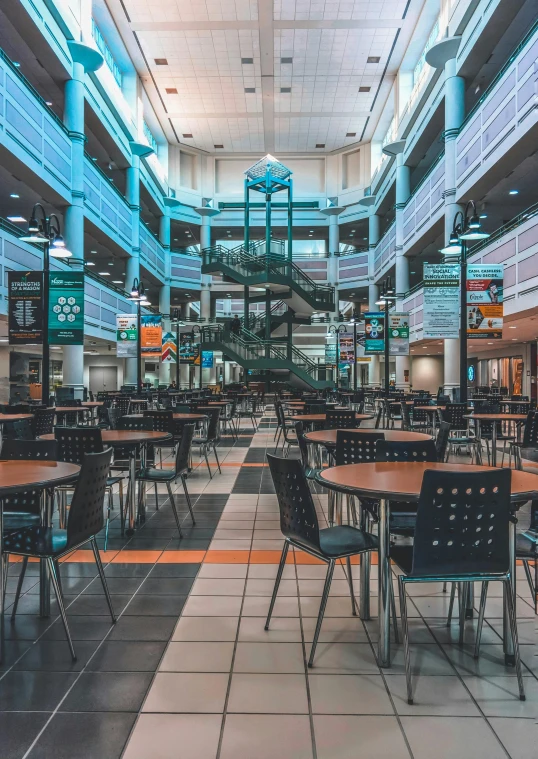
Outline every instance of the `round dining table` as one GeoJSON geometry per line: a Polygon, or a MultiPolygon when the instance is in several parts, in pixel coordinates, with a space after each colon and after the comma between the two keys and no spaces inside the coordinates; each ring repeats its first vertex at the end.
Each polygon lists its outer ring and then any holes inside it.
{"type": "MultiPolygon", "coordinates": [[[[390,589],[391,575],[389,547],[390,543],[390,501],[418,502],[421,489],[424,472],[430,470],[459,473],[463,471],[476,472],[490,471],[492,467],[449,463],[413,462],[375,462],[332,467],[318,473],[317,481],[323,486],[335,491],[360,497],[379,499],[379,564],[378,579],[379,611],[378,664],[382,667],[390,667],[390,589]]],[[[538,497],[538,475],[518,470],[512,470],[511,485],[511,500],[515,505],[538,497]]],[[[505,614],[504,627],[505,655],[511,663],[513,656],[513,646],[508,621],[505,614]]],[[[511,574],[515,594],[515,549],[511,554],[511,574]]],[[[515,546],[515,523],[510,521],[511,544],[515,546]]],[[[368,584],[363,582],[361,576],[361,594],[369,592],[368,584]]],[[[363,606],[361,598],[361,617],[363,606]]]]}
{"type": "Polygon", "coordinates": [[[16,413],[12,414],[0,414],[0,425],[6,423],[19,421],[27,419],[32,419],[34,416],[34,414],[28,413],[16,413]]]}
{"type": "MultiPolygon", "coordinates": [[[[299,415],[291,416],[291,421],[298,422],[296,421],[301,421],[306,424],[323,423],[326,421],[326,413],[321,413],[317,414],[303,414],[299,415]]],[[[374,414],[355,413],[355,421],[361,421],[368,420],[373,418],[374,414]]],[[[334,409],[337,410],[344,410],[344,409],[334,409]]],[[[345,409],[347,412],[350,409],[345,409]]]]}
{"type": "Polygon", "coordinates": [[[433,439],[431,435],[424,433],[394,429],[386,430],[359,428],[361,429],[341,430],[319,430],[306,433],[304,437],[309,443],[321,445],[328,448],[334,448],[336,444],[337,433],[340,431],[351,432],[355,432],[360,431],[361,434],[382,435],[386,441],[404,442],[413,441],[420,442],[433,439]]]}
{"type": "Polygon", "coordinates": [[[474,413],[464,416],[465,419],[474,420],[477,424],[477,438],[480,438],[480,428],[482,422],[494,422],[492,425],[491,463],[494,468],[497,464],[497,426],[496,422],[508,422],[521,423],[525,422],[527,418],[527,414],[497,413],[474,413]]]}
{"type": "MultiPolygon", "coordinates": [[[[31,488],[48,490],[60,485],[70,484],[76,481],[80,472],[80,466],[71,463],[50,461],[26,460],[0,460],[0,537],[3,533],[3,497],[30,490],[31,488]]],[[[46,617],[50,616],[50,594],[48,573],[44,559],[40,564],[40,617],[46,617]]],[[[2,543],[0,539],[0,588],[4,588],[4,563],[2,553],[2,543]]],[[[50,498],[48,507],[43,510],[43,524],[50,524],[51,515],[50,498]]],[[[2,658],[2,636],[0,634],[0,661],[2,658]]]]}

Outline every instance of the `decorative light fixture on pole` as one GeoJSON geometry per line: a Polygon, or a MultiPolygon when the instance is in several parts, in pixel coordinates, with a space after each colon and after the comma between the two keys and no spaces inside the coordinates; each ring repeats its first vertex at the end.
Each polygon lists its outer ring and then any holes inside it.
{"type": "Polygon", "coordinates": [[[467,366],[468,360],[467,353],[467,241],[476,241],[487,239],[490,235],[483,231],[474,201],[470,200],[467,204],[464,212],[458,211],[454,218],[452,231],[450,235],[448,245],[439,251],[444,255],[447,262],[460,262],[460,375],[459,403],[467,403],[467,366]],[[473,214],[468,215],[471,209],[473,214]]]}
{"type": "Polygon", "coordinates": [[[141,344],[141,306],[149,306],[150,304],[145,294],[145,288],[142,282],[135,278],[128,299],[134,301],[137,306],[137,393],[142,392],[142,367],[141,344]]]}
{"type": "Polygon", "coordinates": [[[179,390],[180,388],[180,334],[179,330],[182,323],[180,313],[180,309],[175,308],[172,314],[172,323],[175,324],[176,330],[176,389],[179,390]]]}
{"type": "Polygon", "coordinates": [[[33,208],[28,227],[29,234],[18,239],[24,242],[43,245],[43,333],[42,356],[42,403],[49,405],[50,389],[50,348],[48,338],[49,312],[49,287],[50,257],[59,258],[68,258],[73,255],[65,246],[65,242],[61,234],[60,221],[54,213],[48,215],[41,204],[36,203],[33,208]]]}
{"type": "Polygon", "coordinates": [[[339,334],[344,334],[347,330],[346,326],[342,324],[341,326],[332,325],[328,327],[327,337],[332,334],[334,334],[336,338],[337,342],[336,347],[336,369],[335,386],[338,391],[339,377],[339,334]]]}
{"type": "Polygon", "coordinates": [[[389,275],[381,284],[380,300],[376,301],[376,305],[382,306],[385,314],[384,322],[384,356],[385,366],[384,389],[386,397],[388,398],[390,385],[390,369],[389,365],[390,361],[389,338],[390,329],[389,328],[389,312],[391,307],[396,301],[396,295],[394,287],[392,285],[392,280],[389,275]]]}
{"type": "Polygon", "coordinates": [[[353,353],[354,357],[353,376],[353,390],[356,391],[357,389],[357,322],[360,317],[360,313],[358,314],[354,308],[352,316],[349,323],[353,325],[353,347],[354,345],[353,353]]]}
{"type": "Polygon", "coordinates": [[[202,328],[198,325],[194,325],[192,329],[193,341],[194,343],[194,337],[196,334],[200,334],[199,353],[200,370],[199,377],[199,388],[201,391],[202,387],[203,370],[202,361],[202,349],[203,335],[202,328]]]}

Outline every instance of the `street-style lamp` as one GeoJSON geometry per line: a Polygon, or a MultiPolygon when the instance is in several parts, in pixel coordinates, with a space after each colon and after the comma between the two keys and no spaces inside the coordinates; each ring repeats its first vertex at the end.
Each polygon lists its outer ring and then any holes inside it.
{"type": "Polygon", "coordinates": [[[383,307],[384,313],[384,350],[385,372],[384,380],[385,390],[385,394],[388,399],[389,396],[390,380],[389,363],[390,359],[389,340],[389,313],[392,306],[396,301],[396,294],[393,286],[391,277],[389,275],[382,283],[380,297],[376,303],[379,307],[383,307]]]}
{"type": "Polygon", "coordinates": [[[452,229],[447,246],[440,251],[444,256],[447,263],[454,262],[460,264],[460,361],[459,402],[467,404],[467,364],[468,360],[467,341],[467,242],[487,239],[490,235],[482,230],[475,202],[471,200],[467,203],[464,212],[458,211],[454,217],[452,229]]]}
{"type": "Polygon", "coordinates": [[[33,208],[28,227],[28,234],[18,239],[22,241],[43,245],[43,330],[42,353],[42,402],[48,405],[50,394],[50,348],[48,340],[49,310],[49,287],[50,257],[59,258],[70,258],[72,254],[66,247],[65,242],[61,234],[60,221],[54,213],[48,215],[41,204],[36,203],[33,208]]]}
{"type": "Polygon", "coordinates": [[[203,333],[201,327],[198,325],[194,325],[192,329],[193,341],[196,334],[200,334],[200,346],[199,350],[200,370],[199,385],[199,389],[202,390],[203,367],[202,366],[202,341],[203,333]]]}
{"type": "Polygon", "coordinates": [[[136,303],[137,309],[137,390],[137,394],[140,394],[142,390],[142,368],[141,345],[141,307],[151,305],[146,296],[144,284],[135,277],[128,299],[136,303]]]}
{"type": "Polygon", "coordinates": [[[347,330],[346,326],[342,324],[336,328],[336,325],[330,325],[328,329],[327,336],[328,337],[331,335],[335,335],[337,343],[336,344],[336,371],[335,384],[336,390],[338,390],[339,378],[339,334],[344,334],[347,330]]]}
{"type": "Polygon", "coordinates": [[[351,317],[348,324],[353,325],[353,335],[354,355],[353,378],[353,388],[355,392],[357,389],[357,323],[361,315],[357,313],[355,308],[351,317]]]}
{"type": "Polygon", "coordinates": [[[179,391],[180,387],[180,332],[181,320],[180,309],[174,309],[172,316],[172,323],[175,323],[176,331],[176,389],[179,391]]]}

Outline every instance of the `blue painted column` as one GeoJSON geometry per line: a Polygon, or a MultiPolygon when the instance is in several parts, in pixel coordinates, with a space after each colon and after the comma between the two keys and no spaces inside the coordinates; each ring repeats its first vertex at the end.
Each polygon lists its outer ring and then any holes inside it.
{"type": "MultiPolygon", "coordinates": [[[[397,310],[401,310],[403,297],[409,289],[409,259],[403,254],[404,232],[404,208],[411,194],[410,185],[410,167],[405,165],[403,159],[403,151],[396,156],[396,238],[395,242],[396,252],[395,285],[398,298],[396,305],[397,310]]],[[[396,388],[408,390],[410,383],[410,356],[395,356],[396,376],[396,388]]]]}
{"type": "MultiPolygon", "coordinates": [[[[369,223],[369,258],[368,262],[369,276],[368,298],[369,302],[368,307],[370,311],[376,311],[380,308],[375,304],[379,297],[379,287],[375,284],[374,277],[374,258],[375,250],[380,238],[380,218],[375,212],[371,205],[368,219],[369,223]]],[[[368,366],[368,382],[370,386],[375,385],[379,385],[380,379],[380,365],[378,356],[371,356],[371,360],[368,366]]]]}
{"type": "MultiPolygon", "coordinates": [[[[84,79],[87,72],[96,70],[104,63],[101,54],[93,48],[82,43],[71,41],[69,47],[73,58],[72,77],[65,83],[64,96],[64,123],[69,133],[72,146],[72,161],[71,204],[66,207],[64,217],[64,236],[67,248],[73,253],[73,259],[78,259],[82,266],[84,259],[84,151],[86,139],[84,132],[84,79]]],[[[84,373],[83,344],[63,347],[63,386],[74,388],[75,398],[82,399],[84,387],[84,373]]]]}
{"type": "MultiPolygon", "coordinates": [[[[159,241],[164,249],[165,261],[165,282],[161,287],[159,291],[159,309],[162,314],[170,314],[171,304],[170,269],[170,253],[171,227],[170,208],[165,205],[164,212],[159,221],[159,241]]],[[[159,383],[168,385],[170,382],[170,373],[173,365],[161,362],[159,368],[159,383]]],[[[167,330],[170,328],[170,317],[164,319],[163,328],[167,330]]]]}
{"type": "MultiPolygon", "coordinates": [[[[129,292],[135,279],[140,280],[140,158],[136,155],[132,155],[131,166],[126,169],[126,198],[131,210],[131,254],[127,260],[126,265],[125,288],[129,292]]],[[[125,384],[136,385],[137,377],[137,358],[127,358],[125,362],[125,375],[124,380],[125,384]]]]}
{"type": "MultiPolygon", "coordinates": [[[[212,207],[212,199],[208,198],[202,198],[202,205],[194,210],[202,217],[200,232],[200,247],[201,251],[211,246],[211,222],[212,218],[220,213],[218,210],[212,207]]],[[[200,317],[204,320],[203,325],[207,325],[210,321],[211,317],[211,295],[210,291],[211,283],[211,275],[201,274],[201,281],[200,304],[200,317]]],[[[202,384],[207,384],[210,380],[210,369],[202,369],[202,384]]],[[[197,374],[199,378],[199,372],[197,374]]]]}

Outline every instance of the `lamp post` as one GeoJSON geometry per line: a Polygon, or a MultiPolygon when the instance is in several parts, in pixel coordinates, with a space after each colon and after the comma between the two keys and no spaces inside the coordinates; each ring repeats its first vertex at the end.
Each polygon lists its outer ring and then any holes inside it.
{"type": "Polygon", "coordinates": [[[202,328],[198,325],[194,325],[192,330],[193,338],[194,340],[194,335],[199,334],[200,336],[200,343],[199,354],[200,366],[199,389],[202,390],[202,379],[203,375],[202,356],[202,328]]]}
{"type": "Polygon", "coordinates": [[[59,258],[69,258],[73,254],[65,247],[65,242],[61,234],[60,221],[54,213],[48,215],[41,204],[36,203],[33,208],[28,227],[29,234],[20,238],[20,241],[43,245],[43,330],[42,353],[42,402],[48,405],[50,394],[50,348],[48,340],[49,310],[49,287],[50,257],[59,258]]]}
{"type": "Polygon", "coordinates": [[[175,322],[176,332],[176,389],[179,390],[180,388],[180,331],[179,333],[181,317],[179,309],[174,309],[172,316],[172,321],[175,322]]]}
{"type": "Polygon", "coordinates": [[[385,369],[384,386],[385,396],[389,398],[390,378],[389,363],[390,363],[389,332],[389,314],[391,306],[396,302],[396,294],[392,282],[390,275],[382,282],[380,298],[375,304],[384,307],[384,353],[385,369]]]}
{"type": "Polygon", "coordinates": [[[337,328],[335,324],[328,327],[327,337],[332,334],[334,334],[336,338],[337,342],[336,347],[336,373],[335,384],[336,390],[338,390],[339,378],[339,334],[346,333],[346,326],[342,324],[337,328]]]}
{"type": "Polygon", "coordinates": [[[149,306],[150,304],[145,294],[145,288],[143,283],[136,278],[135,277],[128,299],[134,301],[137,307],[137,394],[140,394],[142,390],[142,368],[141,345],[141,306],[149,306]]]}
{"type": "Polygon", "coordinates": [[[354,308],[350,322],[353,326],[353,337],[354,355],[353,378],[353,390],[356,391],[357,389],[357,322],[359,315],[354,308]]]}
{"type": "Polygon", "coordinates": [[[467,404],[467,364],[468,360],[467,339],[467,241],[475,241],[487,239],[490,235],[482,230],[475,202],[471,200],[466,205],[464,212],[458,211],[454,217],[452,230],[449,239],[448,245],[440,251],[444,256],[447,262],[459,260],[460,266],[460,361],[459,402],[467,404]]]}

